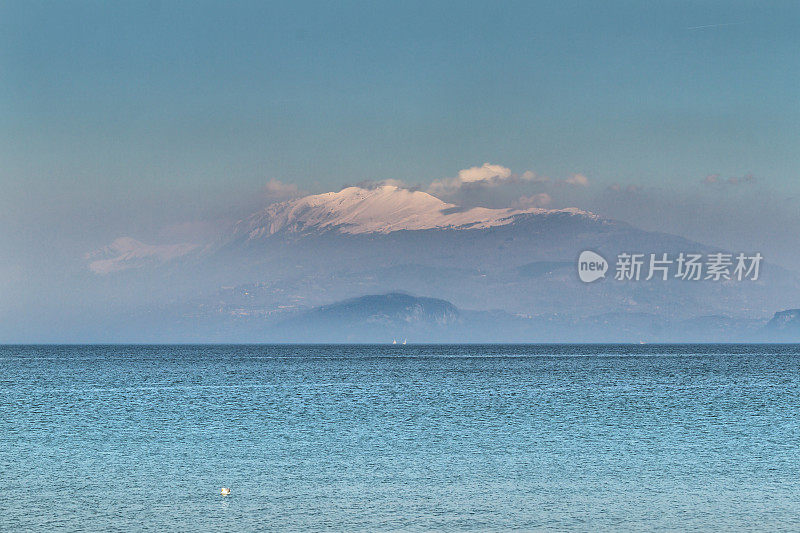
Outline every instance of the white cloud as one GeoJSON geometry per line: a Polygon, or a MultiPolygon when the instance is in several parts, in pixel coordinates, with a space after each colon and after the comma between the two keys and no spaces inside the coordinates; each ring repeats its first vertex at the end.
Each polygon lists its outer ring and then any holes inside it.
{"type": "Polygon", "coordinates": [[[454,192],[465,187],[493,187],[502,184],[523,181],[533,181],[540,182],[547,181],[547,178],[537,176],[534,172],[529,170],[519,174],[515,174],[508,168],[501,165],[493,164],[487,162],[480,166],[460,170],[455,178],[447,178],[433,181],[429,188],[429,192],[454,192]]]}
{"type": "Polygon", "coordinates": [[[542,208],[547,206],[553,201],[550,195],[546,193],[539,193],[528,196],[523,196],[519,198],[513,203],[512,207],[523,209],[534,207],[542,208]]]}
{"type": "Polygon", "coordinates": [[[500,181],[510,178],[512,174],[509,168],[498,165],[490,164],[488,162],[479,167],[473,167],[459,171],[457,179],[462,183],[470,183],[500,181]]]}
{"type": "Polygon", "coordinates": [[[301,194],[298,188],[295,184],[288,184],[272,178],[265,186],[263,190],[265,194],[268,198],[280,199],[296,197],[301,194]]]}
{"type": "Polygon", "coordinates": [[[589,180],[584,174],[576,173],[561,181],[567,184],[572,185],[581,186],[585,187],[589,185],[589,180]]]}
{"type": "Polygon", "coordinates": [[[523,181],[527,181],[531,182],[542,183],[548,182],[551,180],[545,176],[540,176],[530,170],[527,170],[520,175],[520,179],[523,181]]]}

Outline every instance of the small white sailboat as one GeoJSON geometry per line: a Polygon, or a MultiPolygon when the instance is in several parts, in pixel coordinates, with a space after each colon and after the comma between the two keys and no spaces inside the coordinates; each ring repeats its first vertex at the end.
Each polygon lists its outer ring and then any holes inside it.
{"type": "Polygon", "coordinates": [[[395,340],[394,338],[392,343],[393,345],[397,344],[396,338],[395,340]]]}
{"type": "Polygon", "coordinates": [[[404,346],[407,342],[407,339],[404,339],[402,343],[404,346]]]}

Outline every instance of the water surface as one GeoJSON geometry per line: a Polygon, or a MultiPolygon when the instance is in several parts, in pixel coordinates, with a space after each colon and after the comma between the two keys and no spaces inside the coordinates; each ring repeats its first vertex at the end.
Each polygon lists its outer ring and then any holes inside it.
{"type": "Polygon", "coordinates": [[[799,530],[800,521],[800,348],[794,345],[354,346],[0,346],[0,529],[135,530],[496,530],[799,530]],[[233,489],[229,498],[218,495],[222,485],[233,489]]]}

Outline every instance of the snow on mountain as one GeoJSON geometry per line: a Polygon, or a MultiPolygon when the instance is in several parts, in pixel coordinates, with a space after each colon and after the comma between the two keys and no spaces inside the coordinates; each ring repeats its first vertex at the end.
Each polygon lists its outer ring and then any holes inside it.
{"type": "Polygon", "coordinates": [[[425,192],[407,190],[389,184],[372,189],[349,187],[340,191],[308,196],[299,199],[273,204],[236,224],[235,236],[245,236],[250,241],[281,232],[296,233],[306,233],[333,230],[349,234],[380,233],[384,234],[404,230],[449,229],[480,229],[511,224],[521,216],[534,215],[569,214],[597,218],[594,214],[573,208],[557,210],[538,208],[516,209],[511,208],[495,209],[479,207],[463,209],[453,204],[447,203],[425,192]]]}
{"type": "MultiPolygon", "coordinates": [[[[340,191],[308,196],[298,199],[273,204],[235,224],[232,235],[224,241],[235,241],[243,238],[250,241],[278,233],[308,234],[335,231],[344,234],[387,234],[403,230],[449,229],[454,230],[479,229],[509,225],[523,217],[561,215],[579,216],[591,219],[600,219],[597,215],[576,209],[551,210],[540,208],[512,208],[494,209],[479,207],[464,209],[424,192],[404,189],[389,184],[372,189],[349,187],[340,191]]],[[[90,270],[101,275],[128,269],[169,262],[198,249],[199,245],[187,243],[151,245],[124,236],[101,249],[86,255],[90,270]]]]}

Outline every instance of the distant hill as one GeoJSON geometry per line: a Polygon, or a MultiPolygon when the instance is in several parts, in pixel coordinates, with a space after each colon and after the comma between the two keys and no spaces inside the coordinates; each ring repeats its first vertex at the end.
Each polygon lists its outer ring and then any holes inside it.
{"type": "Polygon", "coordinates": [[[404,293],[394,292],[382,295],[370,295],[351,299],[320,307],[307,313],[305,317],[311,320],[338,323],[359,320],[375,324],[392,324],[400,322],[409,324],[432,323],[443,325],[453,323],[459,319],[459,310],[451,303],[441,299],[422,297],[417,297],[404,293]]]}
{"type": "Polygon", "coordinates": [[[441,337],[450,327],[457,326],[461,320],[459,310],[451,303],[440,299],[414,296],[404,293],[395,292],[387,294],[363,296],[316,308],[286,320],[273,329],[273,333],[280,338],[284,337],[320,341],[381,342],[388,342],[394,339],[400,342],[408,338],[420,340],[441,337]]]}
{"type": "Polygon", "coordinates": [[[269,340],[311,342],[402,342],[405,338],[412,342],[568,342],[576,339],[594,342],[666,342],[673,341],[696,342],[738,342],[770,340],[758,334],[764,326],[763,321],[716,316],[698,317],[689,321],[677,321],[654,315],[635,313],[610,313],[578,319],[555,315],[528,316],[511,314],[503,311],[462,310],[446,300],[415,296],[405,293],[393,293],[363,296],[309,310],[282,321],[278,326],[264,331],[269,340]]]}

